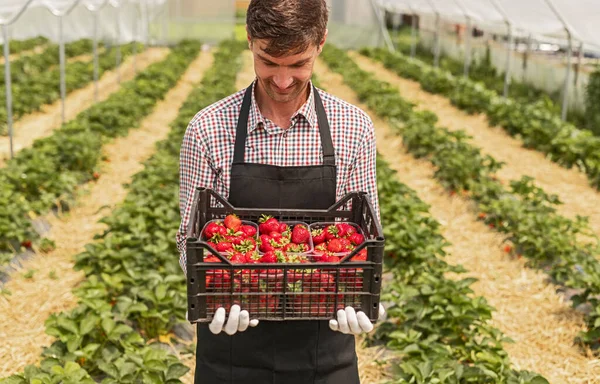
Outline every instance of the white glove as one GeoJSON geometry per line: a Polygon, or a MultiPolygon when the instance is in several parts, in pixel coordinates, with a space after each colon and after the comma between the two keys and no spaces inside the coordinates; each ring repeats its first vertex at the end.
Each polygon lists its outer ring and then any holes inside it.
{"type": "MultiPolygon", "coordinates": [[[[333,319],[329,321],[329,325],[332,330],[341,332],[345,334],[353,334],[358,335],[364,333],[368,333],[372,331],[374,327],[370,320],[363,311],[359,311],[357,314],[353,307],[347,306],[345,310],[341,309],[337,311],[337,320],[333,319]]],[[[380,303],[379,308],[379,319],[385,315],[385,308],[380,303]]]]}
{"type": "Polygon", "coordinates": [[[255,319],[250,321],[248,310],[241,310],[239,305],[236,304],[231,307],[227,323],[225,323],[226,312],[224,308],[218,308],[211,323],[209,325],[210,331],[214,334],[218,334],[224,330],[228,335],[232,335],[236,333],[245,331],[249,326],[253,327],[257,326],[259,321],[255,319]]]}

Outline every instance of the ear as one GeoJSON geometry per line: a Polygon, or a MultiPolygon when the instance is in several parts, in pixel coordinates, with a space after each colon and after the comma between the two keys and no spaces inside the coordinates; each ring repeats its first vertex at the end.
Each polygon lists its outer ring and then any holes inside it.
{"type": "Polygon", "coordinates": [[[250,34],[248,32],[248,27],[246,24],[245,28],[247,36],[247,40],[249,45],[250,50],[251,49],[252,41],[250,34]]]}
{"type": "Polygon", "coordinates": [[[326,29],[325,33],[322,40],[319,44],[318,49],[318,50],[319,55],[322,51],[328,35],[328,29],[326,29]]]}

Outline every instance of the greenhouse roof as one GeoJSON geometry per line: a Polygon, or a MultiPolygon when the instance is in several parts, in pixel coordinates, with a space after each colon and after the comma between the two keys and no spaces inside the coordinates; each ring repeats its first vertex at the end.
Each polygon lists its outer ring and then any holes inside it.
{"type": "Polygon", "coordinates": [[[573,40],[600,49],[600,0],[594,0],[377,0],[383,7],[390,11],[420,14],[439,14],[442,18],[459,22],[464,22],[468,16],[476,26],[485,30],[506,31],[507,21],[511,24],[515,32],[563,39],[568,40],[568,30],[573,40]]]}

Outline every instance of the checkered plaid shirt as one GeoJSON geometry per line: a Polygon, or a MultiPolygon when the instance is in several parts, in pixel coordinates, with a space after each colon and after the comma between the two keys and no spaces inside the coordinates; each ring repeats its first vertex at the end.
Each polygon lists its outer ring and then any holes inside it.
{"type": "MultiPolygon", "coordinates": [[[[185,242],[194,191],[198,187],[211,188],[224,197],[229,196],[230,170],[233,158],[237,122],[245,90],[242,90],[200,111],[191,121],[184,136],[180,156],[180,212],[182,220],[176,238],[182,269],[186,272],[185,242]]],[[[358,108],[323,91],[319,90],[329,122],[336,156],[337,174],[337,187],[336,194],[338,199],[352,191],[362,191],[367,192],[379,217],[376,177],[376,149],[373,123],[367,114],[358,108]]],[[[312,85],[308,101],[292,116],[291,125],[287,130],[277,126],[260,113],[253,94],[248,123],[248,135],[246,143],[245,161],[279,166],[310,166],[322,164],[322,149],[315,107],[312,85]]]]}

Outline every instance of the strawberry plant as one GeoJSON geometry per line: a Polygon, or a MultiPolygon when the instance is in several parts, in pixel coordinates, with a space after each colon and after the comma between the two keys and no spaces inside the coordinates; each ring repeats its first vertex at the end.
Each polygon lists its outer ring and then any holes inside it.
{"type": "Polygon", "coordinates": [[[30,213],[41,214],[56,206],[67,210],[72,195],[78,185],[94,179],[95,168],[100,160],[102,146],[108,139],[126,135],[130,128],[137,127],[140,121],[151,112],[153,107],[177,81],[198,52],[199,47],[197,42],[181,42],[164,61],[153,64],[138,74],[135,79],[123,85],[120,90],[113,94],[106,100],[93,106],[68,122],[50,136],[42,139],[36,140],[32,146],[21,151],[0,170],[0,201],[6,202],[7,209],[0,211],[0,253],[13,253],[21,250],[20,244],[24,239],[34,240],[37,236],[30,225],[30,213]]]}
{"type": "Polygon", "coordinates": [[[552,103],[544,98],[525,103],[511,98],[505,99],[496,92],[487,88],[481,83],[451,74],[447,71],[435,68],[419,60],[410,58],[400,54],[393,54],[381,49],[364,49],[361,53],[380,61],[388,68],[400,75],[420,82],[424,89],[449,97],[454,105],[471,113],[485,113],[491,125],[503,127],[508,133],[522,139],[525,147],[535,149],[547,154],[549,159],[567,168],[577,167],[587,174],[592,186],[600,189],[600,138],[587,130],[581,130],[570,123],[562,121],[552,108],[552,103]]]}
{"type": "MultiPolygon", "coordinates": [[[[32,49],[48,42],[47,38],[40,36],[24,40],[11,40],[9,43],[9,50],[11,54],[15,54],[32,49]]],[[[2,52],[4,48],[4,44],[0,44],[0,49],[2,52]]]]}
{"type": "MultiPolygon", "coordinates": [[[[235,75],[242,61],[236,59],[243,48],[239,43],[225,42],[216,54],[213,66],[206,74],[200,87],[192,92],[180,110],[178,118],[171,123],[172,129],[167,139],[159,143],[156,154],[146,162],[144,170],[136,175],[129,186],[130,191],[124,203],[108,217],[102,220],[108,228],[76,258],[76,267],[85,273],[87,279],[74,290],[79,300],[79,306],[71,311],[53,315],[46,321],[47,332],[56,337],[56,341],[44,351],[41,366],[51,369],[66,362],[77,362],[96,382],[111,383],[180,383],[179,378],[189,371],[177,358],[156,345],[156,337],[169,334],[176,323],[185,321],[186,295],[185,279],[178,265],[174,240],[179,219],[178,202],[178,173],[179,147],[187,124],[198,110],[234,92],[235,75]]],[[[198,51],[198,44],[189,42],[186,49],[173,51],[180,58],[171,60],[170,66],[185,65],[198,51]]],[[[31,367],[27,367],[25,374],[13,375],[0,383],[22,383],[31,367]]],[[[158,74],[152,74],[156,82],[158,74]]]]}
{"type": "MultiPolygon", "coordinates": [[[[440,233],[440,225],[428,212],[429,207],[418,198],[415,192],[396,180],[395,174],[382,159],[378,159],[377,169],[378,191],[381,203],[381,214],[386,242],[386,266],[393,274],[393,280],[384,287],[382,301],[392,303],[388,310],[388,317],[372,338],[373,342],[382,341],[399,355],[400,363],[394,369],[396,375],[395,382],[428,383],[432,382],[449,383],[475,382],[480,383],[548,383],[545,379],[531,372],[513,370],[501,343],[511,341],[489,325],[492,309],[482,297],[474,297],[470,286],[475,279],[450,280],[445,276],[449,273],[460,274],[466,272],[462,266],[450,266],[443,260],[447,243],[440,233]]],[[[327,46],[322,55],[323,59],[344,76],[344,80],[359,93],[364,101],[388,99],[380,109],[374,101],[370,103],[377,113],[394,121],[409,118],[414,112],[410,103],[393,97],[398,92],[387,84],[380,82],[358,68],[343,51],[327,46]],[[390,110],[389,105],[397,106],[390,110]]],[[[435,123],[437,118],[430,113],[420,113],[420,127],[435,123]]],[[[428,146],[436,148],[442,142],[441,138],[429,136],[428,146]]],[[[489,163],[490,168],[498,167],[497,163],[489,163]]],[[[420,156],[428,156],[424,149],[420,156]]],[[[452,182],[459,185],[459,178],[452,182]]]]}
{"type": "MultiPolygon", "coordinates": [[[[561,203],[556,196],[549,195],[534,185],[533,180],[527,177],[511,182],[509,190],[498,182],[494,174],[502,165],[489,156],[483,156],[479,149],[469,143],[469,137],[462,132],[453,132],[435,126],[436,120],[429,112],[404,111],[396,116],[390,114],[387,109],[381,110],[375,107],[375,112],[390,119],[392,127],[402,136],[408,150],[418,157],[426,158],[436,166],[435,177],[448,188],[454,190],[467,190],[483,214],[480,218],[492,228],[506,234],[508,241],[516,246],[513,252],[528,258],[531,266],[542,268],[551,275],[555,282],[578,291],[572,303],[576,307],[582,303],[588,303],[593,309],[586,317],[587,331],[580,335],[580,339],[594,349],[600,348],[600,300],[600,263],[597,258],[600,253],[600,244],[584,218],[569,219],[561,216],[556,212],[556,205],[561,203]],[[577,238],[582,235],[595,241],[582,243],[577,238]]],[[[386,89],[373,76],[363,72],[346,56],[346,66],[352,69],[345,74],[345,80],[352,88],[358,80],[357,88],[365,88],[365,82],[371,82],[373,88],[386,89]],[[361,73],[356,78],[353,73],[361,73]]],[[[387,95],[390,100],[398,100],[398,105],[406,105],[397,89],[387,95]]],[[[338,62],[343,52],[335,52],[338,62]]]]}
{"type": "MultiPolygon", "coordinates": [[[[57,66],[34,76],[32,76],[13,86],[13,118],[16,120],[27,114],[40,110],[43,105],[52,103],[60,98],[60,70],[57,66]]],[[[75,90],[83,87],[87,84],[93,81],[93,62],[89,59],[88,61],[76,62],[66,64],[66,90],[67,94],[75,90]]],[[[106,71],[112,69],[116,66],[116,50],[114,47],[99,54],[98,67],[100,76],[106,71]]],[[[7,125],[7,114],[4,101],[5,95],[0,95],[0,133],[5,132],[7,125]]],[[[129,56],[133,50],[133,44],[128,44],[121,48],[123,58],[129,56]]]]}

